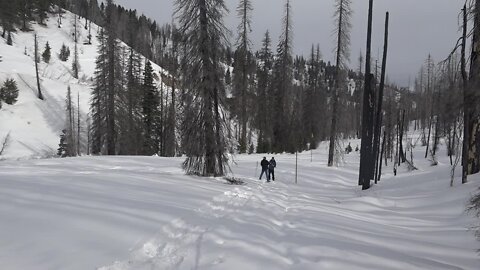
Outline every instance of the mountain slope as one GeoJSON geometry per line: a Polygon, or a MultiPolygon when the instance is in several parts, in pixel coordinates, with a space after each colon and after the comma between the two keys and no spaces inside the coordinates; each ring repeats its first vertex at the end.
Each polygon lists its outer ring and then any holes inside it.
{"type": "MultiPolygon", "coordinates": [[[[8,46],[5,41],[0,38],[0,54],[3,60],[0,64],[0,84],[8,78],[14,78],[19,89],[18,103],[11,105],[4,104],[0,112],[0,141],[10,132],[10,142],[0,159],[19,159],[47,157],[56,155],[61,131],[65,126],[65,102],[68,85],[72,90],[72,96],[76,108],[78,92],[80,99],[80,111],[82,123],[81,132],[83,153],[86,153],[86,122],[91,92],[98,42],[95,34],[100,28],[92,23],[92,45],[83,44],[87,41],[88,31],[83,28],[83,20],[78,20],[79,42],[78,46],[80,69],[78,80],[73,78],[71,69],[74,50],[73,29],[73,13],[65,12],[62,27],[58,29],[56,18],[50,17],[46,22],[46,26],[32,24],[33,32],[18,32],[13,35],[14,46],[8,46]],[[51,48],[52,55],[49,65],[41,60],[40,66],[41,88],[46,100],[42,101],[36,98],[37,92],[35,70],[33,59],[34,51],[34,33],[38,34],[39,54],[43,52],[47,40],[51,48]],[[63,43],[70,48],[71,54],[67,62],[63,62],[57,58],[63,43]]],[[[154,69],[157,74],[155,82],[159,85],[161,81],[160,73],[166,73],[159,66],[153,65],[154,69]]],[[[123,42],[123,48],[128,48],[123,42]]]]}

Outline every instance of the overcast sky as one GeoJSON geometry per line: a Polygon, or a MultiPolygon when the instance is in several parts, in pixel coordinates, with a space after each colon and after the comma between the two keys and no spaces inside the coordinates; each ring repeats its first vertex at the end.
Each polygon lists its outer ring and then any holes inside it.
{"type": "MultiPolygon", "coordinates": [[[[387,70],[388,78],[402,86],[408,86],[409,80],[412,84],[421,65],[430,53],[436,61],[441,60],[448,55],[456,40],[460,35],[458,24],[458,16],[464,1],[454,0],[376,0],[374,8],[374,37],[372,51],[375,58],[382,53],[385,12],[390,10],[390,43],[387,70]]],[[[294,53],[308,55],[312,44],[320,44],[323,57],[327,62],[333,60],[333,47],[335,43],[332,33],[334,26],[332,17],[334,0],[291,0],[293,11],[294,37],[294,53]]],[[[251,38],[256,50],[266,30],[270,31],[275,47],[280,33],[285,0],[252,0],[254,8],[251,38]]],[[[352,0],[354,13],[352,20],[353,29],[351,35],[351,58],[350,67],[357,68],[360,51],[365,52],[368,0],[352,0]]],[[[116,0],[115,2],[128,8],[136,9],[161,24],[171,22],[174,0],[116,0]]],[[[235,9],[240,0],[225,0],[230,10],[230,14],[225,19],[226,25],[232,30],[236,29],[238,21],[235,9]]],[[[233,30],[232,43],[237,38],[233,30]]]]}

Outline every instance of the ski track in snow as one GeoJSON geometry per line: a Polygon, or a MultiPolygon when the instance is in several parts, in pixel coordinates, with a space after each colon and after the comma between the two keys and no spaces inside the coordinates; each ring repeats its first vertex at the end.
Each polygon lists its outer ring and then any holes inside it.
{"type": "MultiPolygon", "coordinates": [[[[203,239],[222,225],[222,219],[229,219],[241,223],[245,220],[260,218],[253,212],[248,211],[249,207],[260,208],[273,214],[273,218],[267,219],[268,227],[273,230],[279,235],[288,235],[288,231],[296,228],[293,221],[289,220],[290,204],[290,196],[286,185],[278,181],[269,183],[258,180],[248,179],[248,184],[243,186],[236,186],[232,189],[212,198],[210,202],[194,211],[207,221],[207,225],[196,225],[194,221],[188,221],[188,217],[177,219],[162,227],[162,230],[140,247],[133,250],[130,259],[126,261],[116,262],[112,265],[98,268],[98,270],[150,269],[198,269],[202,252],[201,248],[203,239]],[[193,267],[189,267],[193,262],[193,267]]],[[[290,265],[300,262],[291,254],[285,254],[288,256],[279,258],[290,265]]],[[[214,265],[221,264],[226,256],[221,254],[206,264],[214,265]]],[[[219,237],[215,237],[214,243],[219,246],[225,245],[228,240],[219,237]]]]}

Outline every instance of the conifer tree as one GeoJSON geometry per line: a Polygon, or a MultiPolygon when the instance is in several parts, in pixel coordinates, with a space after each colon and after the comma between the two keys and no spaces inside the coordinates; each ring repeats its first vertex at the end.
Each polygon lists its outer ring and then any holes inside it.
{"type": "Polygon", "coordinates": [[[108,83],[107,78],[109,61],[108,63],[107,53],[106,36],[102,27],[98,34],[97,38],[99,42],[98,49],[98,56],[96,60],[96,65],[94,83],[94,89],[93,87],[90,108],[90,114],[92,119],[92,123],[90,131],[91,133],[91,152],[95,155],[105,153],[105,144],[107,112],[106,108],[107,104],[107,91],[108,83]]]}
{"type": "Polygon", "coordinates": [[[0,89],[0,101],[3,101],[8,104],[11,105],[16,103],[19,94],[19,90],[16,83],[14,79],[7,79],[4,83],[2,87],[0,89]]]}
{"type": "Polygon", "coordinates": [[[237,41],[237,47],[234,65],[234,88],[234,92],[239,100],[238,105],[240,106],[239,115],[241,127],[240,144],[240,153],[245,153],[247,149],[247,124],[248,120],[247,111],[248,104],[247,103],[247,95],[249,78],[251,74],[249,74],[249,65],[250,45],[249,34],[251,31],[251,13],[253,10],[252,4],[250,0],[240,0],[237,9],[237,14],[240,19],[240,23],[237,29],[239,34],[237,41]]]}
{"type": "Polygon", "coordinates": [[[64,62],[67,61],[70,55],[70,49],[64,44],[63,43],[59,54],[59,59],[64,62]]]}
{"type": "Polygon", "coordinates": [[[159,133],[162,129],[159,122],[160,113],[159,110],[159,103],[160,101],[157,89],[153,81],[153,69],[151,64],[148,59],[145,64],[143,89],[142,108],[144,128],[144,154],[149,155],[158,154],[160,150],[160,138],[159,133]]]}
{"type": "Polygon", "coordinates": [[[42,57],[45,63],[49,63],[51,56],[51,48],[48,42],[47,42],[45,46],[44,52],[42,53],[42,57]]]}
{"type": "Polygon", "coordinates": [[[271,152],[271,145],[273,129],[271,116],[272,112],[269,108],[273,105],[272,99],[269,94],[272,84],[270,72],[273,67],[273,54],[271,50],[271,40],[269,31],[266,31],[262,43],[262,47],[258,54],[259,65],[257,69],[257,102],[256,109],[257,107],[256,123],[259,133],[257,144],[257,153],[264,153],[271,152]]]}
{"type": "Polygon", "coordinates": [[[66,130],[64,129],[63,128],[62,133],[60,136],[59,148],[57,150],[57,155],[62,158],[67,157],[67,150],[68,146],[66,140],[66,130]]]}
{"type": "Polygon", "coordinates": [[[292,129],[290,128],[292,111],[292,86],[293,76],[292,39],[292,20],[290,0],[287,0],[285,6],[285,15],[283,19],[283,29],[277,49],[277,54],[274,66],[273,75],[273,93],[275,117],[273,119],[273,128],[272,151],[279,153],[286,151],[293,152],[296,150],[290,137],[290,132],[292,129]]]}
{"type": "Polygon", "coordinates": [[[176,0],[176,12],[179,16],[180,30],[186,38],[186,51],[185,62],[190,64],[184,67],[184,76],[189,78],[189,84],[183,86],[190,91],[190,106],[188,115],[194,116],[183,120],[184,137],[184,148],[187,158],[184,163],[184,168],[187,173],[205,176],[219,176],[224,175],[227,158],[225,154],[226,146],[224,130],[227,126],[223,122],[226,117],[221,117],[221,108],[225,94],[221,92],[225,90],[222,80],[224,73],[219,63],[226,40],[227,31],[223,22],[223,17],[227,9],[223,0],[176,0]]]}

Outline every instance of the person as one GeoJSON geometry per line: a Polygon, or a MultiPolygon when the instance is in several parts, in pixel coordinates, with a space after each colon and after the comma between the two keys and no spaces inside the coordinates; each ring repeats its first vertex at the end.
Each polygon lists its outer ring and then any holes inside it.
{"type": "Polygon", "coordinates": [[[270,178],[274,181],[275,181],[274,172],[274,170],[276,166],[276,162],[274,158],[275,157],[272,157],[269,163],[269,168],[268,166],[269,171],[269,175],[267,179],[271,179],[270,178]]]}
{"type": "Polygon", "coordinates": [[[262,171],[260,176],[259,179],[260,180],[261,180],[264,173],[265,173],[265,175],[267,179],[268,182],[269,180],[269,176],[268,171],[269,163],[266,158],[267,157],[263,157],[263,160],[261,162],[262,171]]]}

